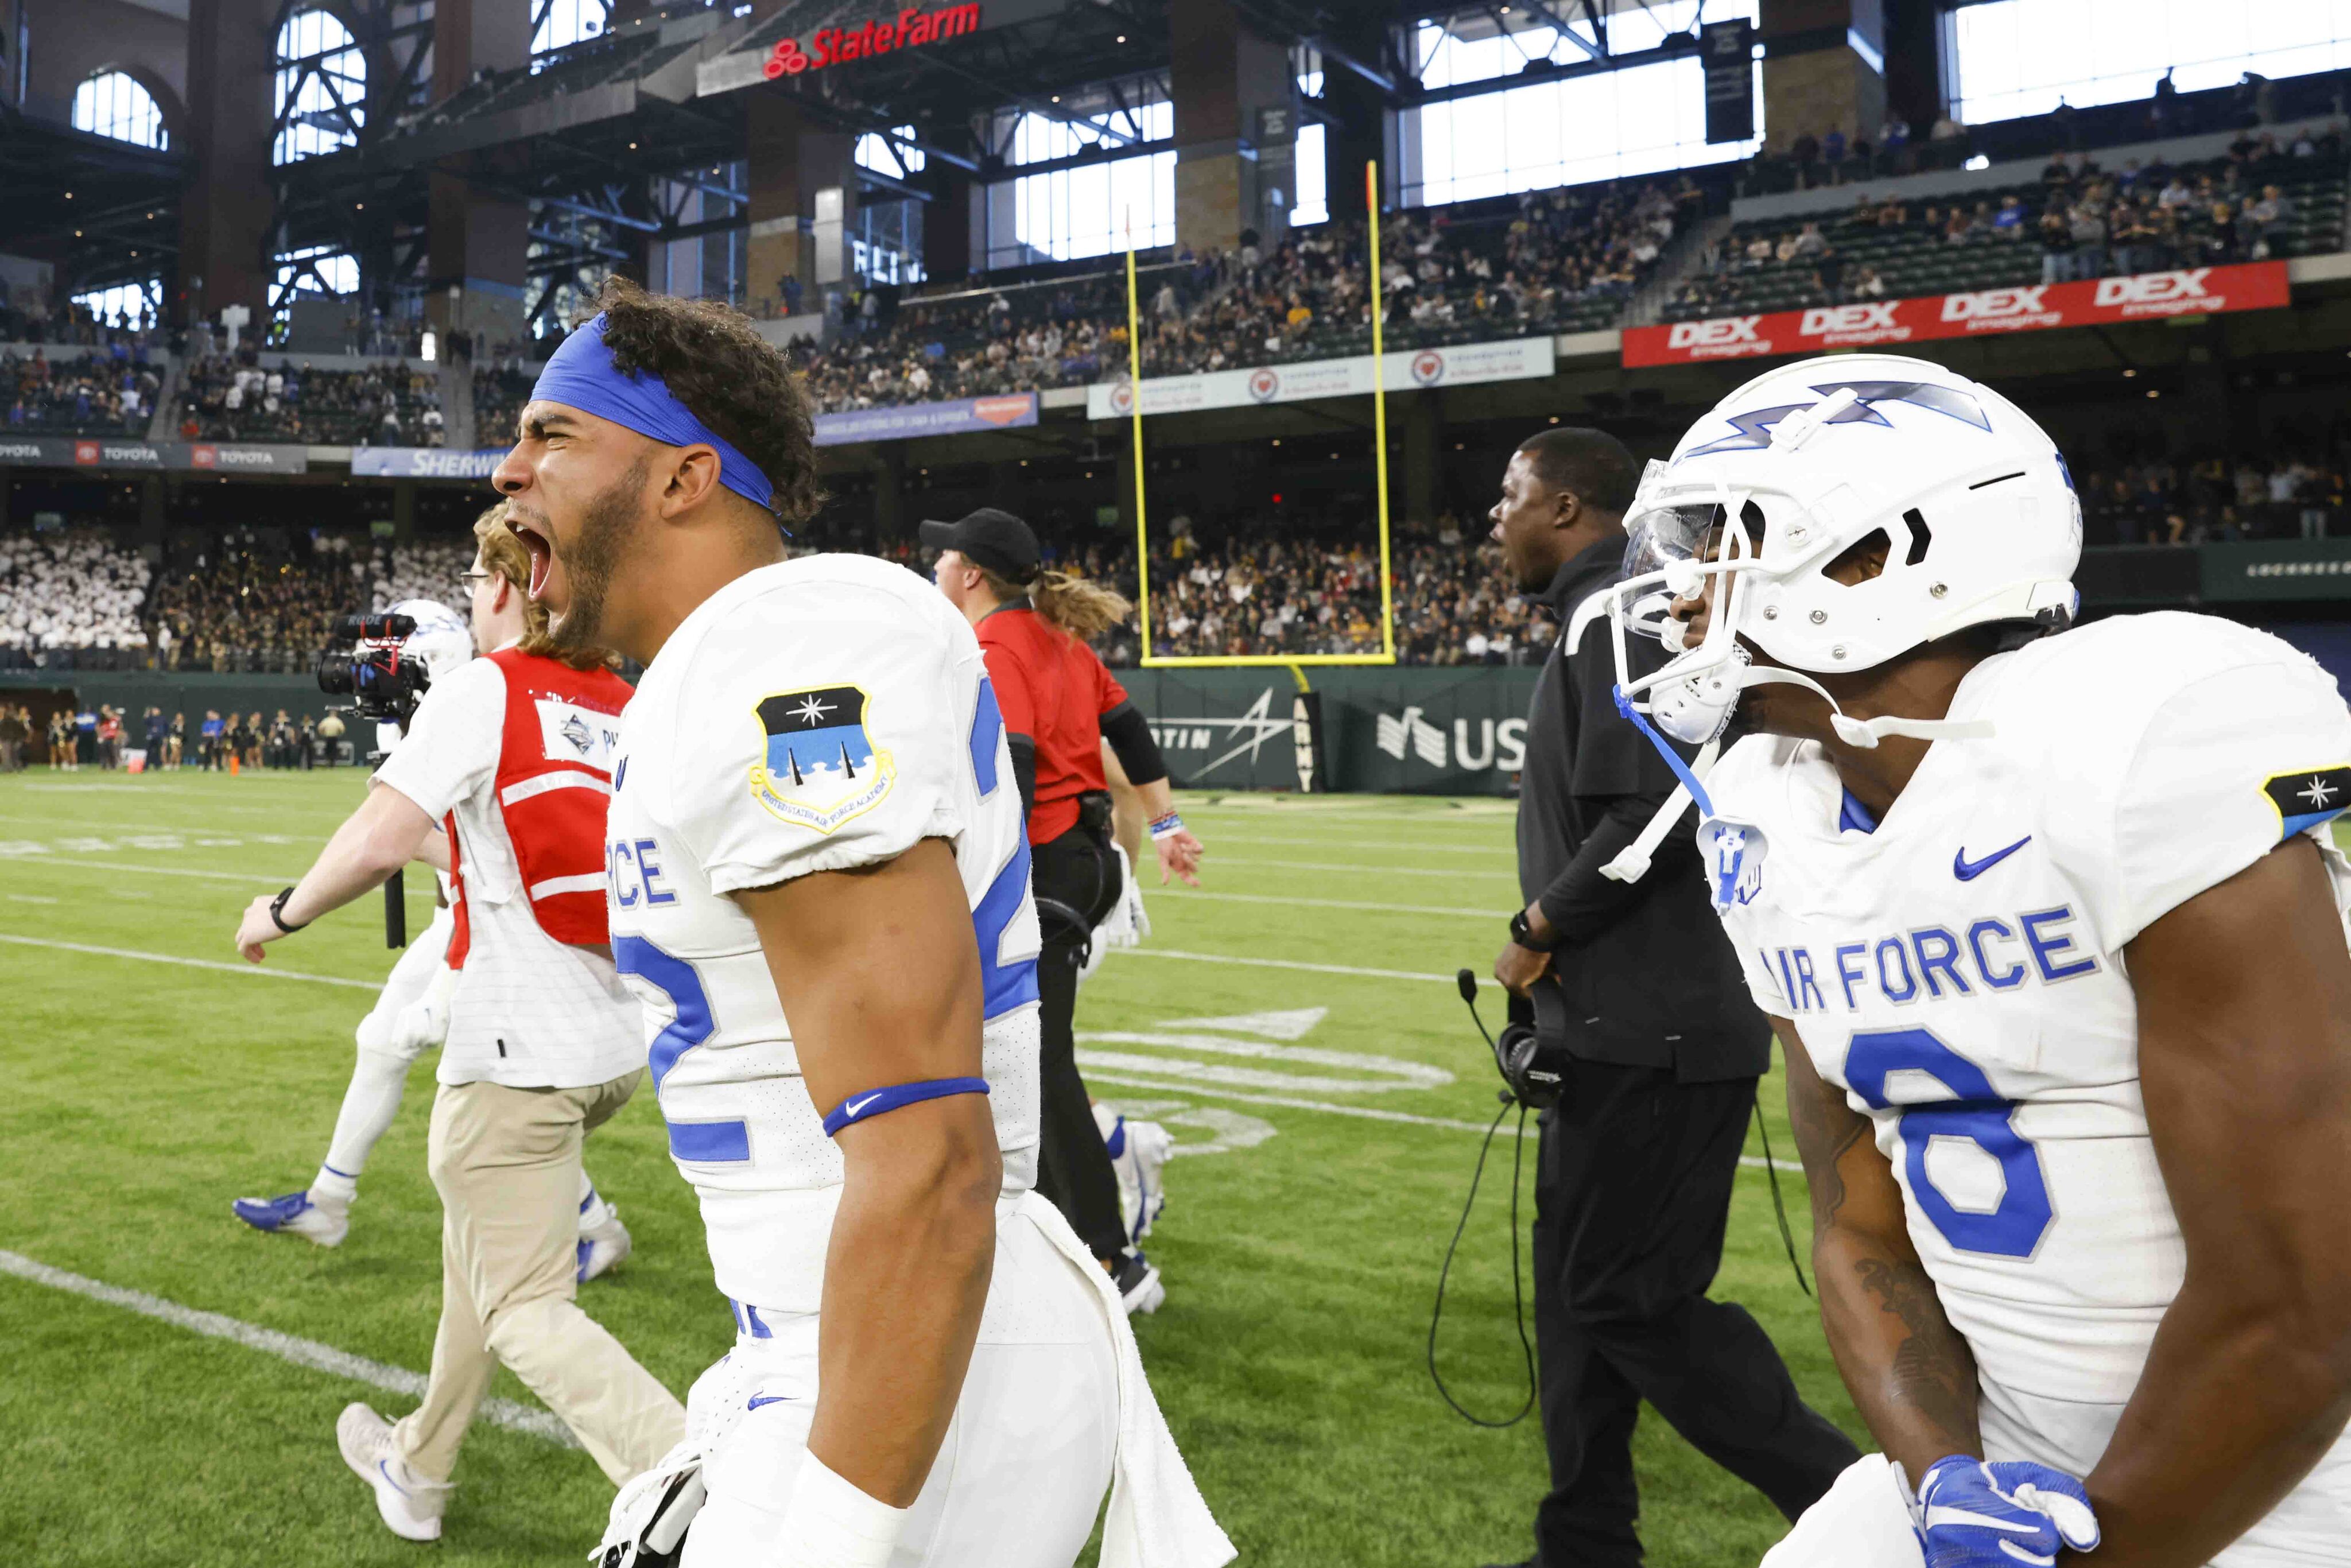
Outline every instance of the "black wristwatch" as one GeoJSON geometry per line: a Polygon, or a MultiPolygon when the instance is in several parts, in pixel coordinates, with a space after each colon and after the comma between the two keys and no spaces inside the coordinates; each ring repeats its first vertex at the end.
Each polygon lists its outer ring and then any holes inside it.
{"type": "Polygon", "coordinates": [[[1509,925],[1510,940],[1516,945],[1534,952],[1551,952],[1552,946],[1537,938],[1532,935],[1526,910],[1522,907],[1510,916],[1509,925]]]}
{"type": "Polygon", "coordinates": [[[308,923],[298,925],[287,923],[282,911],[295,891],[295,887],[290,884],[273,899],[268,907],[268,912],[273,922],[282,934],[292,934],[306,928],[308,923]]]}

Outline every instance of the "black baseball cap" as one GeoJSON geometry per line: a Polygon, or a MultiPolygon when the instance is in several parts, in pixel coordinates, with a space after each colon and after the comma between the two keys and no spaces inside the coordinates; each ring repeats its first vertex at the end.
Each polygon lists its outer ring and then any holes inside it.
{"type": "Polygon", "coordinates": [[[1040,549],[1034,533],[1024,521],[999,508],[982,507],[956,521],[924,520],[918,527],[922,543],[939,549],[954,549],[977,565],[1015,582],[1027,582],[1037,575],[1040,563],[1040,549]]]}

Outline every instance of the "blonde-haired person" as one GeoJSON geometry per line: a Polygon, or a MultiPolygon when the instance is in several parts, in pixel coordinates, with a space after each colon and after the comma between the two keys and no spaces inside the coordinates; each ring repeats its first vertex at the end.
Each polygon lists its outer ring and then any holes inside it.
{"type": "Polygon", "coordinates": [[[1175,810],[1166,766],[1147,722],[1084,640],[1123,622],[1131,608],[1123,598],[1090,580],[1042,569],[1039,542],[1025,522],[997,508],[983,508],[956,522],[925,521],[922,542],[940,549],[934,580],[975,628],[1002,719],[1027,819],[1033,887],[1045,939],[1040,964],[1041,1125],[1038,1185],[1116,1281],[1128,1311],[1155,1312],[1165,1294],[1158,1271],[1134,1246],[1121,1208],[1119,1183],[1074,1056],[1073,1020],[1076,989],[1093,929],[1124,895],[1124,879],[1113,843],[1113,800],[1102,763],[1106,740],[1144,803],[1164,885],[1172,874],[1195,886],[1202,847],[1175,810]]]}
{"type": "Polygon", "coordinates": [[[500,1363],[562,1419],[616,1487],[651,1466],[684,1434],[684,1406],[576,1304],[582,1140],[631,1098],[646,1063],[641,1009],[621,981],[611,953],[604,892],[603,837],[621,710],[632,695],[598,650],[553,649],[544,611],[529,601],[530,557],[506,526],[503,505],[476,522],[479,553],[466,576],[478,656],[437,675],[368,796],[298,883],[248,907],[235,941],[246,958],[376,887],[426,848],[437,823],[449,841],[454,916],[447,962],[455,972],[428,1143],[428,1167],[444,1207],[443,1306],[428,1385],[421,1406],[394,1425],[362,1403],[345,1408],[336,1432],[344,1461],[371,1487],[382,1522],[407,1540],[437,1540],[459,1444],[500,1363]]]}

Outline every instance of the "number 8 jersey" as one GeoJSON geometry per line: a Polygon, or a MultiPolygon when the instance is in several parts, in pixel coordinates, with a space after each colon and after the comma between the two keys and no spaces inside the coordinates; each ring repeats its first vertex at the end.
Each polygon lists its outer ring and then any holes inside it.
{"type": "Polygon", "coordinates": [[[2140,1090],[2136,1002],[2124,961],[2125,946],[2163,915],[2306,831],[2323,846],[2341,909],[2351,873],[2325,826],[2351,802],[2351,715],[2325,671],[2279,639],[2216,618],[2168,613],[2111,619],[1984,660],[1962,683],[1948,716],[1992,722],[1991,738],[1937,741],[1881,822],[1870,823],[1817,744],[1753,736],[1728,751],[1706,783],[1718,816],[1699,830],[1715,897],[1760,1007],[1792,1022],[1818,1073],[1866,1115],[1903,1190],[1909,1236],[1980,1372],[1987,1441],[2003,1422],[2048,1437],[2037,1458],[2086,1472],[2137,1384],[2158,1322],[2183,1281],[2185,1246],[2153,1149],[2140,1090]]]}
{"type": "MultiPolygon", "coordinates": [[[[967,622],[925,580],[898,566],[860,556],[817,556],[758,569],[721,589],[684,620],[649,667],[624,715],[607,832],[606,866],[614,960],[645,1009],[650,1068],[674,1160],[699,1196],[718,1289],[737,1301],[781,1311],[816,1312],[843,1165],[809,1095],[757,931],[730,894],[808,874],[886,862],[927,836],[949,841],[963,875],[979,944],[984,990],[983,1063],[1009,1197],[1033,1186],[1038,1137],[1037,926],[1019,796],[979,647],[967,622]]],[[[929,954],[905,953],[910,971],[931,961],[929,954]]]]}

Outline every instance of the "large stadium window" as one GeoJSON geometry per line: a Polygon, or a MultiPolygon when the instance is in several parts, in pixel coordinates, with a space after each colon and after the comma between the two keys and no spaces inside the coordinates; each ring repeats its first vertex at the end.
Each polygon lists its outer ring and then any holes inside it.
{"type": "Polygon", "coordinates": [[[142,318],[151,322],[161,320],[162,287],[161,279],[150,279],[142,283],[119,285],[74,295],[72,302],[86,308],[96,322],[110,324],[119,320],[126,326],[140,326],[142,318]]]}
{"type": "Polygon", "coordinates": [[[559,48],[601,35],[608,24],[608,9],[603,0],[535,0],[532,53],[536,55],[559,48]]]}
{"type": "MultiPolygon", "coordinates": [[[[1169,150],[1019,177],[1014,181],[1014,235],[1030,256],[1066,259],[1109,254],[1126,248],[1129,222],[1138,248],[1173,245],[1175,236],[1175,152],[1169,150]]],[[[1104,129],[1113,127],[1149,142],[1173,136],[1173,104],[1164,99],[1132,109],[1090,116],[1075,123],[1026,112],[1014,128],[1009,162],[1019,165],[1072,157],[1105,142],[1104,129]]]]}
{"type": "Polygon", "coordinates": [[[2179,89],[2191,91],[2233,84],[2247,71],[2280,78],[2351,67],[2351,6],[2339,0],[2262,0],[2253,5],[2215,6],[2203,0],[1991,0],[1954,10],[1948,18],[1959,83],[1955,113],[1966,124],[2048,113],[2062,100],[2077,108],[2148,98],[2168,68],[2179,89]]]}
{"type": "Polygon", "coordinates": [[[890,137],[870,132],[861,136],[855,145],[852,157],[858,165],[895,179],[903,179],[925,168],[928,157],[921,149],[908,144],[917,132],[913,125],[893,127],[890,137]]]}
{"type": "Polygon", "coordinates": [[[158,103],[144,87],[125,72],[110,71],[93,75],[77,87],[72,103],[71,122],[76,129],[158,150],[168,148],[168,135],[158,103]]]}
{"type": "MultiPolygon", "coordinates": [[[[1294,203],[1288,220],[1293,226],[1324,223],[1328,218],[1326,164],[1326,128],[1320,120],[1300,122],[1293,149],[1294,203]]],[[[1311,68],[1300,71],[1296,78],[1301,97],[1319,99],[1324,79],[1319,51],[1308,47],[1295,52],[1306,57],[1311,68]]]]}
{"type": "Polygon", "coordinates": [[[324,10],[305,10],[289,16],[278,32],[276,51],[276,110],[280,128],[273,148],[273,162],[282,164],[353,146],[365,120],[367,63],[354,37],[340,19],[324,10]]]}
{"type": "Polygon", "coordinates": [[[360,281],[358,263],[351,255],[322,246],[278,255],[270,299],[273,324],[281,329],[288,320],[296,295],[348,296],[356,293],[360,281]]]}
{"type": "MultiPolygon", "coordinates": [[[[1433,205],[1622,176],[1634,176],[1746,159],[1760,148],[1764,98],[1757,68],[1758,136],[1748,141],[1710,144],[1706,141],[1702,65],[1694,55],[1642,66],[1549,80],[1405,110],[1401,119],[1405,147],[1402,187],[1405,204],[1433,205]]],[[[1447,22],[1424,22],[1415,37],[1423,87],[1439,89],[1517,74],[1532,62],[1582,60],[1586,53],[1558,26],[1541,26],[1506,30],[1496,26],[1494,12],[1481,10],[1447,22]]],[[[1609,16],[1609,49],[1621,56],[1654,47],[1673,32],[1686,32],[1698,14],[1698,0],[1654,0],[1609,16]]],[[[1703,9],[1708,24],[1756,16],[1756,0],[1711,0],[1703,9]]]]}

